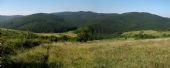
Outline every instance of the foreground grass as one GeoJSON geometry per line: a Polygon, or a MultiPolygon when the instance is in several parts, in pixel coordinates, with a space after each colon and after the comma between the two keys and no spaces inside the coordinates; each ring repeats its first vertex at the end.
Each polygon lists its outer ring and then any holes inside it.
{"type": "MultiPolygon", "coordinates": [[[[45,44],[29,50],[28,51],[23,53],[19,53],[16,55],[11,57],[12,60],[17,63],[20,63],[25,64],[23,63],[29,64],[33,63],[37,64],[38,63],[47,62],[48,66],[52,68],[169,68],[170,66],[170,39],[168,38],[166,39],[158,39],[140,40],[136,40],[120,41],[110,40],[94,41],[85,43],[71,42],[61,42],[49,44],[45,44]],[[46,61],[44,59],[44,57],[47,53],[48,55],[48,60],[46,61]],[[48,54],[47,52],[47,47],[50,47],[49,52],[48,54]]],[[[26,66],[29,67],[36,67],[34,66],[26,66]]]]}

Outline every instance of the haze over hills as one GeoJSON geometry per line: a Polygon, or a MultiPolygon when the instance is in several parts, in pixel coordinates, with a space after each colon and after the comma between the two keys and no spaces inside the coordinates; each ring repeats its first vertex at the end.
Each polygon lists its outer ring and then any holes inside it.
{"type": "Polygon", "coordinates": [[[21,15],[17,15],[9,16],[0,15],[0,22],[9,20],[14,18],[23,17],[21,15]]]}
{"type": "Polygon", "coordinates": [[[23,30],[41,33],[45,33],[50,32],[55,33],[68,31],[73,30],[75,30],[81,27],[86,27],[86,26],[91,29],[94,33],[107,34],[119,33],[128,31],[141,30],[169,30],[170,24],[170,19],[168,18],[162,17],[157,15],[144,12],[130,12],[121,14],[111,13],[98,13],[87,11],[81,11],[79,12],[67,12],[49,13],[50,14],[44,13],[40,13],[24,16],[7,16],[9,17],[4,16],[0,16],[1,27],[6,28],[14,29],[23,30]]]}

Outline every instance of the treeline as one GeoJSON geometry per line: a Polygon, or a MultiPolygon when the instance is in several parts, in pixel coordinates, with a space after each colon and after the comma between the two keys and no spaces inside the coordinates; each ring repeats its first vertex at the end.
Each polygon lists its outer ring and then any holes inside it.
{"type": "Polygon", "coordinates": [[[76,30],[75,34],[76,32],[78,36],[77,37],[77,41],[84,42],[94,40],[109,39],[125,39],[123,40],[132,39],[136,39],[134,40],[141,39],[149,39],[162,38],[166,38],[170,37],[170,31],[164,31],[148,30],[141,30],[135,31],[123,32],[107,33],[103,33],[105,32],[101,29],[96,29],[96,30],[94,29],[90,26],[86,27],[88,26],[84,27],[83,27],[77,30],[76,30]]]}

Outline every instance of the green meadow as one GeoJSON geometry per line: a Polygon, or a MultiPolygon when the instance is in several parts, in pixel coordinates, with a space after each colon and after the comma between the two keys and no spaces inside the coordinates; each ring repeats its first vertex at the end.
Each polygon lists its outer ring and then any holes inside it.
{"type": "Polygon", "coordinates": [[[72,41],[72,39],[67,41],[62,39],[60,39],[60,37],[69,35],[69,38],[75,38],[77,35],[73,33],[69,32],[56,34],[52,33],[40,33],[40,34],[22,31],[6,29],[1,29],[1,40],[4,44],[1,44],[1,50],[2,50],[4,55],[3,55],[1,59],[1,63],[5,65],[3,66],[8,68],[12,67],[27,68],[44,68],[42,67],[51,68],[168,68],[170,65],[170,40],[167,36],[169,36],[170,32],[162,32],[150,30],[136,31],[126,32],[122,34],[122,37],[118,38],[105,39],[101,40],[96,40],[84,42],[72,41]],[[51,40],[51,35],[53,39],[54,37],[59,38],[57,41],[53,40],[51,40]],[[147,37],[140,36],[141,34],[145,36],[146,33],[147,37]],[[166,38],[164,36],[166,35],[166,38]],[[154,37],[149,37],[152,36],[154,37]]]}

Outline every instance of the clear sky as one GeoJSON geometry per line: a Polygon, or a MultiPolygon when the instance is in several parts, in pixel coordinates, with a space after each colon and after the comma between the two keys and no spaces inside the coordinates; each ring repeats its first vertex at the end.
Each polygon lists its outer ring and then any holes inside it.
{"type": "Polygon", "coordinates": [[[58,12],[67,11],[92,11],[102,13],[116,13],[133,12],[147,12],[159,15],[166,17],[170,17],[170,0],[0,0],[0,15],[26,15],[30,14],[43,12],[44,13],[58,12]]]}

